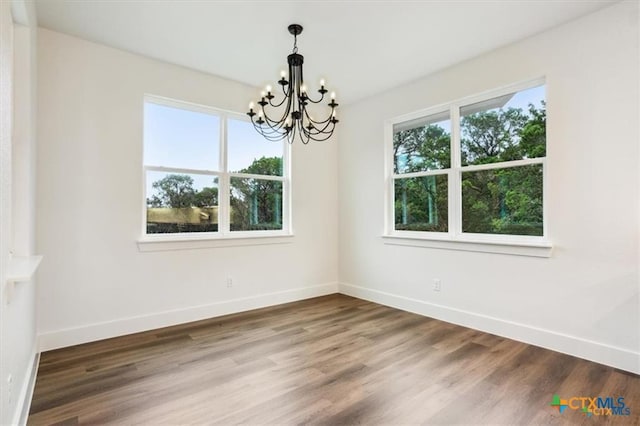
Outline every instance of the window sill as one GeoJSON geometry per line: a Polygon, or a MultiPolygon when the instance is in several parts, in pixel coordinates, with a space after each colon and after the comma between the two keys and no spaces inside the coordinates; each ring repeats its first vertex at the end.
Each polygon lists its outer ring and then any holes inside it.
{"type": "Polygon", "coordinates": [[[42,259],[42,256],[12,256],[9,262],[6,280],[8,282],[23,282],[30,281],[33,277],[42,259]]]}
{"type": "Polygon", "coordinates": [[[550,258],[552,253],[552,246],[551,242],[544,240],[518,241],[503,241],[474,239],[468,238],[454,240],[450,238],[425,238],[424,236],[406,235],[382,235],[385,244],[418,247],[477,252],[513,255],[535,257],[550,258]]]}
{"type": "Polygon", "coordinates": [[[207,236],[199,235],[194,236],[184,235],[162,235],[154,236],[146,235],[142,237],[137,241],[138,249],[141,252],[184,250],[214,248],[245,246],[282,244],[288,244],[293,242],[293,234],[288,234],[267,232],[255,234],[260,231],[255,231],[250,233],[241,233],[237,235],[216,236],[206,235],[207,236]]]}

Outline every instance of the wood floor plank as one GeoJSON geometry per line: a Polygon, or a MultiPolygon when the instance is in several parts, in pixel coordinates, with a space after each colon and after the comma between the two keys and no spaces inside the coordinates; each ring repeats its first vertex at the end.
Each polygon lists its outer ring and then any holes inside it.
{"type": "Polygon", "coordinates": [[[355,424],[507,424],[597,424],[640,424],[640,377],[620,370],[482,332],[341,295],[331,295],[42,353],[28,425],[69,425],[280,424],[350,425],[355,424]],[[573,396],[623,396],[632,413],[627,417],[588,417],[574,410],[559,411],[550,406],[554,393],[566,398],[573,396]]]}

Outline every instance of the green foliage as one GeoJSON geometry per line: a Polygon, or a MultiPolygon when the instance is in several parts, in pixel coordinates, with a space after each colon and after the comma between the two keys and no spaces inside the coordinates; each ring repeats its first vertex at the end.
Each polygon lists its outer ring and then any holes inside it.
{"type": "Polygon", "coordinates": [[[147,203],[149,207],[168,207],[172,208],[201,207],[216,206],[218,203],[218,187],[205,187],[200,191],[196,191],[193,187],[194,182],[192,176],[181,174],[170,174],[153,183],[152,187],[157,190],[157,194],[147,199],[147,203]]]}
{"type": "Polygon", "coordinates": [[[424,126],[400,131],[395,133],[393,141],[394,153],[394,169],[395,173],[407,173],[419,171],[442,169],[450,167],[450,134],[440,126],[431,124],[424,126]]]}
{"type": "Polygon", "coordinates": [[[195,192],[193,188],[193,179],[187,175],[183,175],[171,174],[158,181],[152,183],[152,187],[158,191],[158,194],[147,200],[148,205],[152,207],[166,207],[179,208],[191,206],[195,192]]]}
{"type": "Polygon", "coordinates": [[[514,160],[523,158],[519,155],[519,133],[528,119],[521,109],[507,108],[480,112],[461,117],[461,144],[462,164],[483,164],[514,160]]]}
{"type": "MultiPolygon", "coordinates": [[[[232,177],[231,182],[231,193],[230,200],[232,212],[231,223],[231,230],[265,230],[282,229],[282,182],[272,180],[232,177]]],[[[264,175],[282,175],[282,157],[262,157],[257,159],[248,167],[239,171],[238,173],[264,175]]]]}
{"type": "Polygon", "coordinates": [[[276,175],[281,176],[283,171],[283,166],[282,157],[264,157],[264,156],[259,159],[255,159],[250,166],[237,172],[240,173],[253,174],[262,175],[276,175]]]}
{"type": "Polygon", "coordinates": [[[446,232],[448,228],[448,205],[447,176],[443,175],[412,178],[396,179],[395,184],[395,217],[396,229],[401,230],[446,232]]]}
{"type": "Polygon", "coordinates": [[[532,105],[529,106],[529,113],[530,117],[523,127],[520,136],[520,144],[523,154],[523,158],[534,158],[546,156],[546,105],[544,101],[542,101],[543,106],[541,109],[537,109],[532,105]]]}
{"type": "Polygon", "coordinates": [[[538,165],[524,166],[464,173],[462,182],[463,202],[462,228],[464,232],[499,234],[542,235],[542,167],[538,165]]]}
{"type": "Polygon", "coordinates": [[[518,108],[497,109],[469,114],[461,118],[461,159],[463,165],[484,164],[540,157],[545,155],[546,149],[546,112],[544,101],[542,107],[538,109],[530,103],[528,112],[518,108]]]}
{"type": "Polygon", "coordinates": [[[194,195],[193,205],[197,207],[201,207],[218,206],[218,187],[205,187],[194,195]]]}

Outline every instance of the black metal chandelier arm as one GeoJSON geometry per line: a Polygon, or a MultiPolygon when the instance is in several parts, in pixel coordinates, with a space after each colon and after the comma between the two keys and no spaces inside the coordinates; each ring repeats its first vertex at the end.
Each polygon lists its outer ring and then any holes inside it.
{"type": "Polygon", "coordinates": [[[331,136],[331,134],[326,134],[325,136],[320,138],[313,136],[307,136],[308,140],[313,140],[318,142],[322,142],[328,140],[331,136]]]}
{"type": "Polygon", "coordinates": [[[338,121],[334,119],[330,119],[325,121],[324,126],[317,125],[312,122],[306,122],[309,124],[305,125],[302,122],[302,126],[305,130],[305,133],[313,136],[326,134],[330,135],[333,131],[335,124],[338,121]],[[333,125],[330,130],[331,123],[333,125]]]}
{"type": "MultiPolygon", "coordinates": [[[[276,137],[274,137],[267,135],[261,133],[261,136],[268,141],[272,142],[276,142],[281,141],[284,137],[280,135],[276,137]]],[[[258,131],[260,134],[259,130],[258,131]]]]}
{"type": "Polygon", "coordinates": [[[284,126],[284,121],[280,119],[277,120],[273,119],[267,115],[263,113],[263,118],[264,122],[269,128],[274,129],[279,129],[284,126]]]}
{"type": "Polygon", "coordinates": [[[272,98],[268,100],[268,105],[272,107],[277,108],[281,106],[287,101],[289,96],[286,91],[285,93],[284,91],[284,96],[281,102],[277,104],[272,103],[272,98]]]}
{"type": "MultiPolygon", "coordinates": [[[[290,89],[285,86],[290,86],[287,81],[287,83],[286,85],[282,85],[282,92],[284,96],[284,97],[283,101],[287,99],[290,95],[290,89]]],[[[283,79],[284,81],[284,78],[283,79]]]]}
{"type": "Polygon", "coordinates": [[[335,118],[334,113],[335,109],[332,108],[331,112],[328,117],[324,120],[315,120],[311,117],[306,109],[305,108],[304,114],[309,123],[313,123],[315,125],[321,125],[329,122],[333,119],[335,118]]]}
{"type": "Polygon", "coordinates": [[[300,135],[300,139],[303,143],[304,144],[308,144],[310,140],[313,140],[307,132],[305,132],[303,125],[302,127],[302,122],[300,122],[298,128],[299,126],[298,131],[300,135]]]}
{"type": "Polygon", "coordinates": [[[285,130],[283,130],[283,126],[275,126],[267,122],[262,122],[264,123],[259,123],[261,127],[263,135],[264,134],[272,135],[285,133],[285,130]]]}
{"type": "Polygon", "coordinates": [[[268,116],[267,112],[263,106],[262,112],[265,119],[268,125],[273,128],[275,124],[279,128],[283,127],[290,113],[291,106],[292,105],[288,104],[279,119],[274,119],[268,116]]]}
{"type": "Polygon", "coordinates": [[[334,126],[335,128],[335,124],[334,123],[329,132],[327,129],[332,123],[330,123],[322,129],[305,127],[305,133],[314,136],[314,140],[316,136],[321,136],[326,135],[327,138],[331,136],[334,126]]]}
{"type": "Polygon", "coordinates": [[[271,133],[265,132],[263,127],[258,126],[256,129],[264,138],[270,141],[279,141],[285,138],[286,137],[286,133],[276,132],[269,132],[271,133]]]}
{"type": "Polygon", "coordinates": [[[257,120],[254,118],[256,114],[250,117],[255,128],[257,125],[260,133],[264,135],[270,135],[278,133],[282,133],[282,125],[279,125],[279,122],[272,120],[267,117],[263,115],[259,115],[257,120]],[[272,123],[276,124],[275,127],[272,123]]]}
{"type": "Polygon", "coordinates": [[[316,120],[312,118],[306,110],[305,111],[305,116],[308,122],[312,123],[315,125],[319,125],[324,124],[331,120],[332,116],[332,114],[329,115],[327,119],[323,120],[316,120]]]}
{"type": "Polygon", "coordinates": [[[302,124],[302,122],[300,122],[298,126],[299,139],[301,140],[303,144],[307,144],[312,140],[317,140],[311,136],[311,135],[305,128],[302,124]]]}
{"type": "Polygon", "coordinates": [[[305,145],[309,142],[309,138],[307,136],[306,140],[305,137],[304,133],[300,130],[299,125],[294,125],[290,130],[290,132],[286,134],[287,142],[292,145],[295,139],[296,135],[300,135],[299,138],[305,145]]]}
{"type": "Polygon", "coordinates": [[[283,112],[278,119],[273,119],[267,115],[266,111],[263,111],[263,115],[265,124],[270,128],[275,131],[284,131],[281,129],[286,128],[287,120],[290,120],[289,114],[290,116],[291,105],[287,103],[287,105],[283,112]]]}
{"type": "Polygon", "coordinates": [[[298,133],[299,135],[300,133],[300,131],[298,123],[295,123],[297,124],[293,126],[290,131],[291,133],[291,139],[289,140],[293,141],[298,133]]]}
{"type": "Polygon", "coordinates": [[[335,128],[335,124],[339,121],[332,116],[326,121],[323,128],[319,129],[318,127],[318,131],[321,133],[332,133],[334,128],[335,128]],[[326,130],[332,125],[330,132],[326,130]]]}
{"type": "MultiPolygon", "coordinates": [[[[258,116],[258,119],[254,119],[255,115],[251,117],[251,121],[255,128],[259,130],[261,134],[265,134],[265,128],[263,127],[266,123],[266,122],[262,117],[258,116]]],[[[266,129],[270,129],[268,126],[266,129]]]]}
{"type": "Polygon", "coordinates": [[[321,93],[321,97],[317,100],[315,100],[308,96],[305,91],[305,100],[314,104],[318,104],[322,102],[324,99],[327,92],[325,89],[324,92],[320,92],[320,90],[318,91],[321,93]]]}
{"type": "Polygon", "coordinates": [[[262,127],[262,126],[254,122],[253,121],[254,128],[266,139],[273,142],[282,140],[286,135],[281,133],[266,133],[262,127]]]}
{"type": "Polygon", "coordinates": [[[282,132],[273,129],[263,124],[258,123],[260,133],[266,136],[273,136],[281,134],[282,132]]]}
{"type": "Polygon", "coordinates": [[[319,142],[328,140],[332,135],[333,131],[333,128],[331,132],[317,133],[313,133],[305,129],[303,132],[307,137],[315,141],[319,141],[319,142]],[[317,136],[322,136],[320,137],[317,136]]]}

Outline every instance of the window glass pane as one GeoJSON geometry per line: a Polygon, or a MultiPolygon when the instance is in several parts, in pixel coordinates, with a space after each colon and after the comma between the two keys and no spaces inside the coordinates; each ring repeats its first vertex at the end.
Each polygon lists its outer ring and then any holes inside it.
{"type": "Polygon", "coordinates": [[[276,230],[282,230],[282,199],[283,189],[282,182],[272,180],[231,177],[230,184],[231,221],[230,226],[231,231],[276,230]]]}
{"type": "Polygon", "coordinates": [[[546,156],[546,114],[545,91],[544,85],[460,108],[461,120],[461,161],[462,165],[482,164],[541,157],[546,156]]]}
{"type": "Polygon", "coordinates": [[[447,175],[436,175],[411,178],[405,178],[395,179],[394,183],[395,205],[395,230],[448,232],[448,184],[447,175]]]}
{"type": "Polygon", "coordinates": [[[541,164],[481,171],[466,172],[462,173],[462,231],[472,233],[526,235],[537,236],[543,236],[543,170],[541,164]]]}
{"type": "Polygon", "coordinates": [[[183,174],[147,171],[146,177],[147,187],[147,234],[164,233],[205,232],[218,232],[218,177],[213,175],[195,174],[183,174]]]}
{"type": "Polygon", "coordinates": [[[250,122],[241,120],[229,119],[227,123],[228,147],[228,170],[232,172],[253,174],[282,176],[283,172],[283,141],[274,142],[268,141],[258,133],[250,122]]]}
{"type": "Polygon", "coordinates": [[[219,170],[219,162],[220,117],[214,115],[145,102],[144,113],[144,164],[149,165],[191,169],[210,170],[219,170]]]}
{"type": "Polygon", "coordinates": [[[394,173],[398,174],[450,168],[450,155],[451,123],[448,112],[394,125],[393,145],[394,151],[394,173]]]}

